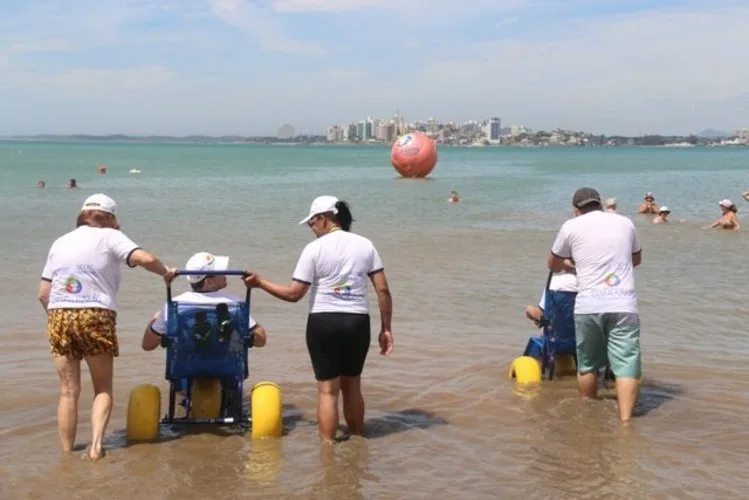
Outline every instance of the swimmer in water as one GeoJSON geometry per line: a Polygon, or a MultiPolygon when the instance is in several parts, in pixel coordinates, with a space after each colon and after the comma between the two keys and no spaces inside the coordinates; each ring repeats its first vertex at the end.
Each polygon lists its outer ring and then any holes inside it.
{"type": "Polygon", "coordinates": [[[745,201],[749,202],[749,191],[742,193],[742,197],[743,197],[745,201]]]}
{"type": "Polygon", "coordinates": [[[658,207],[655,201],[654,196],[652,192],[649,192],[645,195],[643,203],[640,206],[639,210],[639,214],[658,214],[658,207]]]}
{"type": "Polygon", "coordinates": [[[44,188],[46,186],[46,182],[42,180],[41,180],[37,182],[37,187],[42,188],[44,188]]]}
{"type": "Polygon", "coordinates": [[[69,188],[78,188],[77,182],[76,179],[72,178],[69,180],[68,187],[69,188]]]}
{"type": "Polygon", "coordinates": [[[608,198],[605,202],[604,207],[606,212],[616,212],[617,210],[618,203],[616,198],[608,198]]]}
{"type": "Polygon", "coordinates": [[[458,194],[456,190],[452,190],[448,199],[449,203],[455,204],[460,202],[460,199],[458,194]]]}
{"type": "Polygon", "coordinates": [[[658,215],[653,219],[653,224],[658,224],[667,223],[669,222],[668,217],[670,213],[670,211],[667,206],[662,206],[659,211],[658,215]]]}
{"type": "Polygon", "coordinates": [[[740,227],[737,216],[737,207],[730,199],[724,199],[719,202],[719,206],[722,212],[722,214],[720,218],[710,226],[706,227],[710,229],[718,227],[729,230],[739,230],[740,227]]]}

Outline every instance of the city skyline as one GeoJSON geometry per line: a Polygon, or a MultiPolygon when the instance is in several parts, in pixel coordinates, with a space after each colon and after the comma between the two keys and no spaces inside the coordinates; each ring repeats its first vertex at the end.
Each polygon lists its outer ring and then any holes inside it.
{"type": "Polygon", "coordinates": [[[689,135],[710,128],[731,132],[749,127],[749,67],[742,63],[749,13],[746,2],[719,0],[707,3],[689,0],[540,2],[536,0],[471,0],[461,3],[439,0],[402,2],[388,0],[86,0],[53,3],[33,0],[4,4],[0,10],[0,135],[79,134],[271,136],[284,123],[292,124],[299,134],[322,134],[328,124],[344,124],[351,116],[390,115],[394,109],[423,120],[434,114],[461,123],[486,114],[499,115],[506,124],[522,124],[534,130],[573,129],[611,135],[689,135]]]}

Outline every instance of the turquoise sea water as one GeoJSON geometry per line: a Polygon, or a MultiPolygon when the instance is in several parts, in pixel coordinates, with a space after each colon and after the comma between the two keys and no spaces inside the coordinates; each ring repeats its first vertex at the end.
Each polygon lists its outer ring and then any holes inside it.
{"type": "Polygon", "coordinates": [[[299,214],[312,194],[334,190],[369,212],[375,207],[383,219],[397,214],[402,224],[434,224],[423,212],[442,206],[448,190],[457,189],[467,203],[459,216],[473,224],[502,228],[525,227],[526,218],[535,217],[543,225],[569,206],[570,193],[582,184],[594,186],[605,196],[616,196],[624,212],[633,212],[646,191],[655,191],[657,201],[672,208],[672,218],[698,222],[715,218],[717,200],[728,197],[740,202],[740,192],[749,185],[749,148],[666,149],[662,148],[560,148],[538,149],[495,148],[443,148],[431,181],[394,181],[396,174],[389,164],[387,148],[330,146],[298,147],[239,145],[129,144],[0,142],[0,176],[4,201],[12,205],[21,198],[36,196],[41,204],[79,200],[63,189],[69,178],[77,178],[83,192],[106,191],[119,200],[125,214],[138,217],[168,199],[199,191],[210,191],[212,197],[252,197],[260,201],[290,206],[299,214]],[[45,191],[28,192],[42,178],[49,184],[45,191]],[[110,169],[107,175],[98,176],[94,168],[103,163],[110,169]],[[139,176],[127,173],[132,168],[143,171],[139,176]]]}
{"type": "MultiPolygon", "coordinates": [[[[749,436],[745,424],[749,415],[746,277],[749,271],[746,232],[705,231],[699,228],[719,217],[718,200],[729,197],[738,205],[740,220],[749,206],[740,197],[749,187],[749,148],[662,149],[652,148],[443,148],[430,180],[397,179],[384,147],[216,145],[22,142],[0,142],[0,243],[6,266],[0,318],[0,497],[139,497],[211,496],[220,490],[228,496],[289,498],[542,498],[562,494],[572,498],[713,498],[743,494],[749,436]],[[269,331],[269,347],[251,352],[251,382],[270,378],[283,388],[288,436],[264,449],[240,436],[194,435],[146,446],[127,446],[122,433],[129,389],[143,382],[155,383],[165,392],[163,352],[145,353],[138,348],[144,325],[164,299],[163,282],[141,270],[124,271],[118,320],[121,355],[116,364],[114,412],[107,442],[112,454],[97,466],[59,459],[55,423],[57,381],[46,350],[44,315],[36,300],[38,280],[51,241],[71,228],[85,196],[102,191],[116,199],[122,227],[134,240],[176,266],[200,249],[232,256],[232,266],[249,267],[277,281],[288,279],[303,245],[311,239],[307,227],[297,225],[316,195],[333,194],[350,201],[356,222],[353,229],[373,239],[384,261],[395,299],[394,356],[384,359],[371,350],[363,380],[371,438],[341,444],[330,457],[322,453],[315,433],[315,390],[303,337],[306,303],[285,304],[260,293],[253,295],[253,314],[269,331]],[[624,432],[617,426],[614,401],[580,402],[572,378],[545,383],[534,399],[516,396],[506,371],[533,331],[522,310],[536,301],[546,278],[545,259],[557,228],[571,213],[572,192],[585,184],[619,200],[619,211],[633,218],[644,245],[644,261],[636,274],[643,328],[644,385],[634,429],[624,432]],[[672,210],[670,226],[657,226],[635,212],[647,190],[672,210]],[[464,202],[453,206],[446,202],[450,189],[458,190],[464,202]],[[76,177],[81,189],[66,189],[67,179],[76,177]],[[95,173],[101,164],[109,167],[106,176],[95,173]],[[256,477],[258,467],[268,474],[261,480],[256,477]]],[[[90,385],[84,382],[78,443],[87,444],[90,385]]]]}

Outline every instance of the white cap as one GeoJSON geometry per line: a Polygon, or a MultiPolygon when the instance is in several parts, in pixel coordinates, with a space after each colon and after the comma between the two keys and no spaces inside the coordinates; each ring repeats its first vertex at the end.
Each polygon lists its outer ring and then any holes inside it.
{"type": "Polygon", "coordinates": [[[663,205],[665,206],[661,206],[659,210],[659,213],[665,212],[669,212],[670,214],[670,210],[667,206],[663,205]]]}
{"type": "Polygon", "coordinates": [[[80,211],[93,210],[97,210],[115,215],[117,206],[114,200],[110,197],[101,193],[100,193],[89,196],[85,201],[80,211]]]}
{"type": "Polygon", "coordinates": [[[331,212],[335,214],[339,213],[335,205],[339,200],[333,196],[319,196],[311,203],[309,214],[302,220],[298,224],[302,224],[306,223],[315,216],[321,214],[331,212]]]}
{"type": "MultiPolygon", "coordinates": [[[[192,271],[223,271],[228,269],[229,260],[229,256],[218,256],[205,252],[200,252],[193,255],[186,263],[185,270],[192,271]]],[[[204,275],[185,275],[187,281],[191,283],[198,283],[207,277],[204,275]]]]}
{"type": "Polygon", "coordinates": [[[617,199],[615,198],[608,198],[605,203],[605,207],[612,207],[617,205],[617,199]]]}
{"type": "Polygon", "coordinates": [[[724,199],[719,202],[719,205],[725,208],[730,208],[732,205],[733,207],[733,202],[729,199],[724,199]]]}

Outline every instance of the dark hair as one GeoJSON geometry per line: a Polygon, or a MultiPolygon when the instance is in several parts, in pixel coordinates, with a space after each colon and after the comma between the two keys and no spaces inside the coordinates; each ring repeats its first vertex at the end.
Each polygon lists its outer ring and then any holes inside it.
{"type": "Polygon", "coordinates": [[[206,278],[204,278],[198,282],[194,283],[191,283],[191,287],[194,292],[201,292],[203,289],[205,285],[206,278]]]}
{"type": "Polygon", "coordinates": [[[340,227],[345,231],[350,231],[352,224],[354,220],[351,213],[347,202],[343,201],[339,201],[334,205],[338,212],[331,217],[340,225],[340,227]]]}
{"type": "Polygon", "coordinates": [[[602,211],[604,209],[603,208],[600,202],[590,202],[581,207],[577,208],[580,212],[581,214],[585,214],[596,210],[602,211]]]}
{"type": "Polygon", "coordinates": [[[728,209],[734,213],[737,213],[738,211],[736,204],[734,204],[728,209]]]}
{"type": "Polygon", "coordinates": [[[76,223],[76,228],[85,225],[91,227],[121,229],[116,218],[113,214],[98,210],[83,210],[78,215],[76,223]]]}

